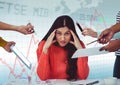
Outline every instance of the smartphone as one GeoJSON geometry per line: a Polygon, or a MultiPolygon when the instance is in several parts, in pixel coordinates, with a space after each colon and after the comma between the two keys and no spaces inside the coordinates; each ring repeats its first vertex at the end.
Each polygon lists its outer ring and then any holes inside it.
{"type": "Polygon", "coordinates": [[[76,24],[82,33],[83,30],[78,22],[76,22],[76,24]]]}

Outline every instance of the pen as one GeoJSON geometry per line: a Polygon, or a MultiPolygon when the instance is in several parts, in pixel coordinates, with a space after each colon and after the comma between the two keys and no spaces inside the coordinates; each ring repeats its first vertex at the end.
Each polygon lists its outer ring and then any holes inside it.
{"type": "Polygon", "coordinates": [[[78,22],[76,22],[76,24],[82,33],[83,30],[78,22]]]}
{"type": "Polygon", "coordinates": [[[97,81],[92,82],[85,85],[93,85],[97,83],[99,83],[98,79],[97,81]]]}
{"type": "Polygon", "coordinates": [[[99,40],[95,40],[89,43],[87,43],[87,45],[91,44],[98,41],[99,40]]]}

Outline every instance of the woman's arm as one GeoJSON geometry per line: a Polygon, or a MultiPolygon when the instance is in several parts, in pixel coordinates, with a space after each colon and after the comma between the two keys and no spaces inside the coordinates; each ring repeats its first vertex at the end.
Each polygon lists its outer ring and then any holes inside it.
{"type": "Polygon", "coordinates": [[[38,61],[37,72],[38,75],[41,80],[45,80],[49,78],[50,70],[49,56],[48,53],[45,53],[41,50],[43,50],[43,47],[45,43],[45,41],[44,41],[40,42],[40,43],[37,50],[37,57],[38,61]]]}
{"type": "Polygon", "coordinates": [[[81,57],[83,58],[78,58],[77,62],[78,72],[78,76],[81,80],[86,79],[87,79],[87,78],[89,74],[89,68],[88,61],[88,57],[81,57]]]}
{"type": "MultiPolygon", "coordinates": [[[[81,79],[87,79],[88,75],[89,75],[89,71],[88,58],[87,56],[79,58],[78,58],[77,62],[78,72],[78,77],[81,79]]],[[[85,46],[83,42],[81,40],[80,42],[83,48],[85,48],[85,46]]]]}

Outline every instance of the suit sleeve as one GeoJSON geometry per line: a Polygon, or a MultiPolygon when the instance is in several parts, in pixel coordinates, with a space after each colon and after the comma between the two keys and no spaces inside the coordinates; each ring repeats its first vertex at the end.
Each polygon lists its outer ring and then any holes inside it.
{"type": "MultiPolygon", "coordinates": [[[[88,57],[87,56],[83,56],[83,57],[78,58],[77,63],[78,72],[78,76],[81,80],[86,79],[87,79],[87,78],[89,74],[89,70],[88,61],[88,57]]],[[[85,46],[81,40],[80,42],[83,47],[84,49],[85,47],[85,46]]]]}
{"type": "Polygon", "coordinates": [[[0,37],[0,46],[4,48],[7,43],[7,40],[6,42],[3,38],[2,40],[2,37],[0,37]]]}
{"type": "Polygon", "coordinates": [[[37,71],[38,76],[41,80],[45,80],[49,78],[50,74],[49,76],[50,72],[49,56],[48,53],[46,54],[42,52],[42,51],[45,41],[41,41],[39,44],[36,52],[37,52],[37,58],[38,62],[37,71]]]}

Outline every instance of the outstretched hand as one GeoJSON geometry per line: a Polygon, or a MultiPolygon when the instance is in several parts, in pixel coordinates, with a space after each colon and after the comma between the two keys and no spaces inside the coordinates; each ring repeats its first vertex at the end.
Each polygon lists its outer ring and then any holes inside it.
{"type": "Polygon", "coordinates": [[[112,30],[108,29],[107,29],[103,31],[100,35],[98,39],[98,42],[104,44],[105,44],[111,40],[114,34],[114,32],[112,30]]]}
{"type": "Polygon", "coordinates": [[[28,25],[24,25],[18,26],[18,27],[17,31],[21,33],[27,35],[25,34],[30,34],[34,33],[34,26],[31,25],[31,23],[26,24],[28,25]]]}
{"type": "Polygon", "coordinates": [[[100,47],[100,51],[105,50],[106,51],[113,52],[118,50],[119,48],[120,50],[120,39],[116,39],[118,40],[112,40],[109,42],[110,43],[105,46],[101,48],[100,47]]]}

